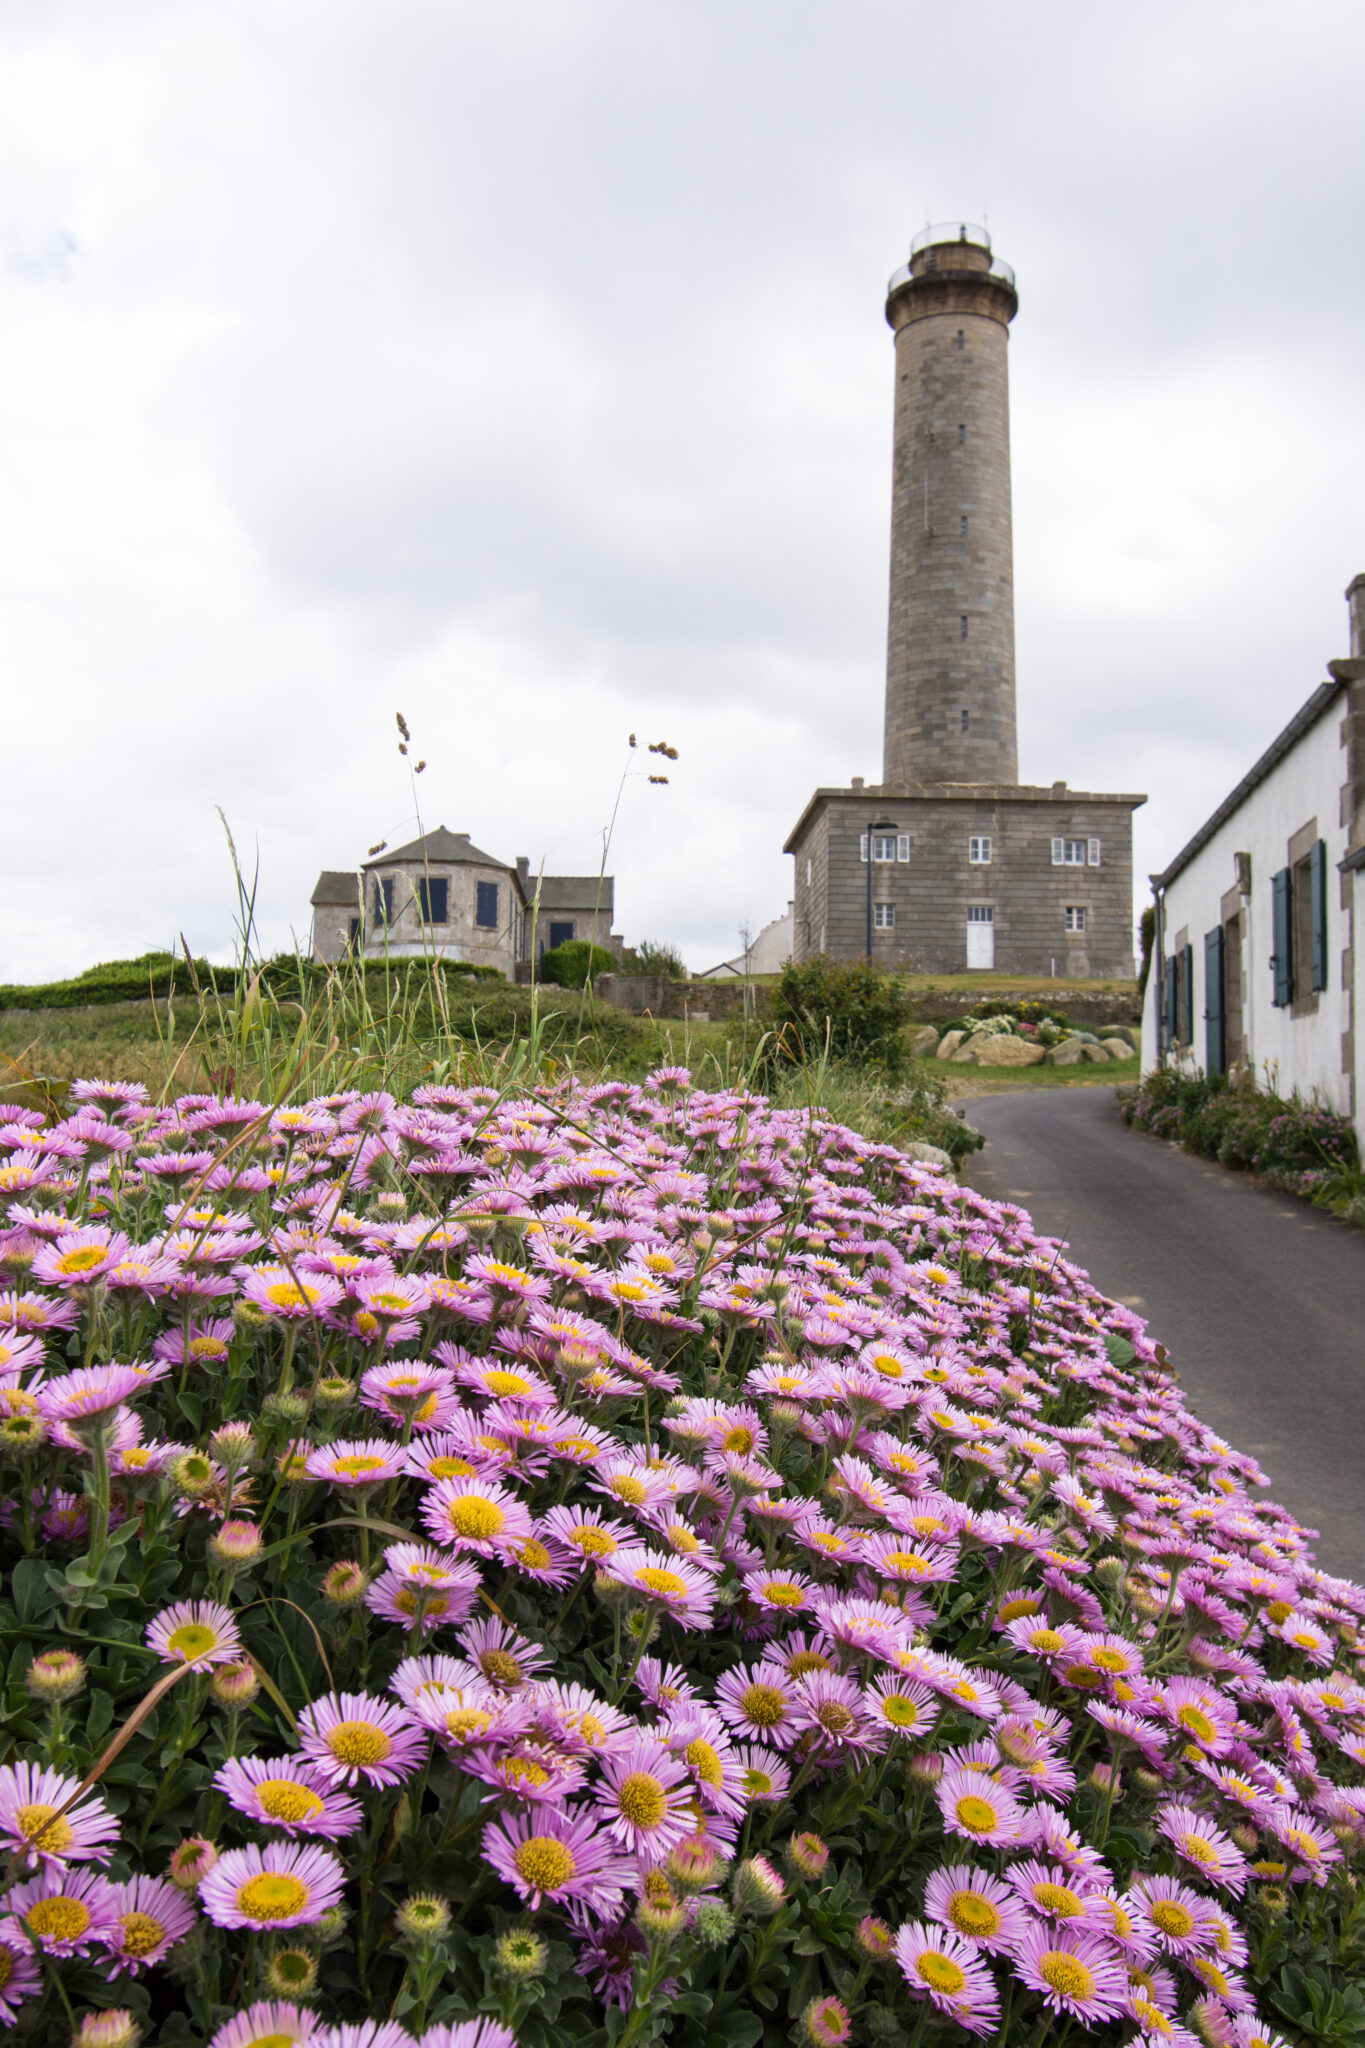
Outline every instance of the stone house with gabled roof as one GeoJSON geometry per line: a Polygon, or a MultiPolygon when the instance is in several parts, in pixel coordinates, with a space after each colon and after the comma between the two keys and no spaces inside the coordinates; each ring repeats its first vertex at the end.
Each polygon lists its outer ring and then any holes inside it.
{"type": "Polygon", "coordinates": [[[609,876],[570,877],[534,874],[525,855],[511,865],[473,845],[467,833],[452,833],[442,825],[406,845],[381,851],[352,871],[323,871],[312,894],[312,957],[329,963],[355,953],[374,958],[444,957],[496,968],[510,979],[528,978],[532,959],[571,939],[590,939],[620,954],[622,941],[611,929],[614,910],[614,879],[609,876]]]}

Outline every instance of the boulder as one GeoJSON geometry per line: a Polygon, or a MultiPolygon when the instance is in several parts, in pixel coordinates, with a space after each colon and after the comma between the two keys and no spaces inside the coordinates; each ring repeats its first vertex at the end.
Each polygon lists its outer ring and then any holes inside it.
{"type": "Polygon", "coordinates": [[[940,1173],[953,1174],[953,1157],[946,1151],[924,1140],[908,1140],[899,1147],[905,1157],[914,1162],[930,1166],[940,1173]]]}
{"type": "Polygon", "coordinates": [[[1111,1059],[1121,1061],[1133,1058],[1133,1049],[1126,1039],[1110,1036],[1101,1040],[1101,1049],[1105,1051],[1111,1059]]]}
{"type": "Polygon", "coordinates": [[[946,1033],[938,1043],[936,1057],[941,1060],[950,1059],[965,1039],[966,1033],[961,1030],[953,1030],[946,1033]]]}
{"type": "Polygon", "coordinates": [[[1082,1042],[1081,1047],[1081,1057],[1087,1063],[1104,1064],[1109,1064],[1109,1055],[1098,1042],[1094,1043],[1082,1042]]]}
{"type": "Polygon", "coordinates": [[[950,1063],[977,1063],[980,1046],[980,1042],[968,1038],[949,1055],[950,1063]]]}
{"type": "Polygon", "coordinates": [[[977,1043],[976,1051],[977,1063],[983,1067],[1025,1067],[1043,1063],[1045,1048],[1035,1043],[1012,1035],[994,1037],[977,1043]]]}
{"type": "Polygon", "coordinates": [[[920,1058],[933,1056],[937,1051],[939,1036],[938,1029],[929,1023],[909,1029],[908,1047],[911,1058],[920,1058]]]}
{"type": "Polygon", "coordinates": [[[1072,1037],[1062,1041],[1046,1054],[1046,1063],[1058,1066],[1069,1066],[1082,1063],[1086,1049],[1080,1040],[1072,1037]]]}

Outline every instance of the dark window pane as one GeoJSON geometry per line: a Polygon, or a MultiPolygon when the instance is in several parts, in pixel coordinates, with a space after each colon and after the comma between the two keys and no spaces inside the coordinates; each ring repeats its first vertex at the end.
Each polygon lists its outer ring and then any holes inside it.
{"type": "Polygon", "coordinates": [[[481,881],[476,884],[476,924],[482,928],[496,928],[499,921],[498,905],[499,889],[497,884],[481,881]]]}
{"type": "Polygon", "coordinates": [[[549,928],[549,946],[551,951],[561,945],[572,941],[574,937],[574,925],[572,921],[551,921],[549,928]]]}
{"type": "Polygon", "coordinates": [[[421,916],[424,923],[445,924],[448,920],[448,882],[446,878],[424,878],[419,879],[418,888],[421,916]]]}

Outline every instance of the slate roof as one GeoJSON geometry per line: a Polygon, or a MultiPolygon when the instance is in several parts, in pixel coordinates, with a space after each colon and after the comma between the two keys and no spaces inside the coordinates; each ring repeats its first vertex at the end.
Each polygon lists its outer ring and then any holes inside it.
{"type": "Polygon", "coordinates": [[[399,861],[429,861],[447,864],[474,864],[512,871],[507,863],[473,846],[467,834],[455,834],[442,825],[415,840],[398,848],[389,848],[381,855],[362,863],[366,870],[387,866],[399,861]]]}
{"type": "Polygon", "coordinates": [[[359,895],[357,873],[352,871],[322,871],[310,899],[311,905],[318,908],[337,906],[354,910],[358,907],[359,895]]]}

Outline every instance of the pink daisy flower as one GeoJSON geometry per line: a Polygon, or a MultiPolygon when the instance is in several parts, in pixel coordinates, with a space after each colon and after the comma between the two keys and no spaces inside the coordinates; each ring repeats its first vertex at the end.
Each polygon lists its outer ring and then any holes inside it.
{"type": "Polygon", "coordinates": [[[640,1600],[666,1614],[684,1629],[701,1629],[710,1626],[714,1600],[714,1584],[708,1575],[675,1555],[646,1549],[622,1549],[605,1562],[604,1569],[608,1576],[630,1589],[640,1600]]]}
{"type": "Polygon", "coordinates": [[[360,1802],[336,1791],[333,1782],[321,1770],[294,1757],[268,1758],[250,1756],[230,1759],[215,1775],[215,1785],[224,1793],[235,1810],[260,1825],[279,1829],[289,1836],[305,1835],[336,1839],[355,1832],[364,1821],[360,1802]]]}
{"type": "Polygon", "coordinates": [[[635,1872],[629,1861],[620,1854],[608,1833],[590,1816],[567,1807],[557,1812],[538,1809],[528,1814],[503,1814],[485,1830],[482,1845],[484,1859],[513,1886],[526,1904],[536,1911],[546,1901],[560,1905],[578,1905],[603,1918],[619,1907],[627,1884],[633,1884],[635,1872]]]}
{"type": "Polygon", "coordinates": [[[691,1781],[687,1768],[670,1755],[662,1744],[642,1734],[632,1744],[604,1758],[594,1808],[623,1847],[648,1863],[658,1863],[695,1828],[691,1781]]]}
{"type": "Polygon", "coordinates": [[[1132,1881],[1130,1903],[1149,1925],[1158,1944],[1169,1954],[1182,1957],[1210,1948],[1214,1944],[1217,1909],[1213,1902],[1176,1879],[1138,1874],[1132,1881]]]}
{"type": "Polygon", "coordinates": [[[892,1673],[878,1673],[863,1694],[865,1708],[887,1735],[921,1739],[933,1729],[938,1713],[934,1695],[929,1687],[892,1673]]]}
{"type": "Polygon", "coordinates": [[[1171,1804],[1160,1809],[1156,1816],[1156,1826],[1173,1845],[1179,1855],[1196,1869],[1205,1881],[1239,1894],[1245,1889],[1249,1873],[1247,1861],[1227,1834],[1186,1804],[1171,1804]]]}
{"type": "Polygon", "coordinates": [[[98,1796],[88,1796],[67,1807],[67,1801],[79,1790],[79,1781],[29,1761],[0,1767],[0,1838],[19,1853],[19,1868],[30,1862],[60,1868],[67,1864],[106,1861],[119,1835],[119,1822],[98,1796]]]}
{"type": "Polygon", "coordinates": [[[90,1870],[61,1871],[49,1869],[7,1894],[6,1907],[47,1956],[68,1957],[85,1953],[97,1942],[106,1941],[116,1926],[118,1891],[105,1878],[90,1870]]]}
{"type": "Polygon", "coordinates": [[[532,1519],[525,1505],[494,1480],[474,1477],[440,1481],[429,1490],[420,1508],[421,1519],[439,1543],[477,1555],[498,1557],[504,1564],[511,1561],[513,1551],[532,1536],[532,1519]]]}
{"type": "Polygon", "coordinates": [[[272,1843],[224,1852],[200,1884],[199,1895],[207,1917],[218,1926],[272,1931],[316,1923],[343,1898],[345,1871],[338,1857],[314,1844],[272,1843]]]}
{"type": "Polygon", "coordinates": [[[42,1977],[39,1959],[20,1922],[9,1916],[0,1919],[0,2019],[14,2019],[24,2002],[41,1990],[42,1977]]]}
{"type": "Polygon", "coordinates": [[[324,1696],[305,1707],[299,1721],[301,1750],[332,1784],[353,1784],[362,1779],[376,1785],[397,1785],[417,1768],[425,1746],[425,1737],[403,1709],[376,1696],[364,1693],[324,1696]]]}
{"type": "Polygon", "coordinates": [[[796,1717],[802,1733],[812,1737],[812,1754],[825,1763],[837,1758],[851,1760],[865,1756],[884,1743],[883,1724],[868,1712],[860,1689],[855,1680],[834,1672],[812,1672],[795,1681],[796,1717]]]}
{"type": "Polygon", "coordinates": [[[438,1586],[411,1579],[395,1571],[385,1571],[372,1583],[365,1596],[366,1607],[381,1618],[409,1628],[420,1627],[425,1633],[440,1626],[457,1626],[466,1621],[474,1606],[479,1586],[478,1571],[470,1567],[470,1579],[463,1583],[455,1581],[438,1586]]]}
{"type": "Polygon", "coordinates": [[[317,2048],[412,2048],[412,2038],[398,2022],[379,2019],[370,2019],[356,2024],[341,2024],[325,2028],[313,2037],[317,2048]]]}
{"type": "Polygon", "coordinates": [[[510,2029],[499,2022],[487,2017],[460,2022],[440,2024],[426,2030],[420,2038],[420,2048],[517,2048],[515,2038],[510,2029]]]}
{"type": "Polygon", "coordinates": [[[1024,1810],[1016,1799],[985,1772],[969,1767],[946,1770],[935,1791],[945,1827],[949,1832],[992,1846],[1019,1841],[1023,1835],[1024,1810]]]}
{"type": "Polygon", "coordinates": [[[1125,2009],[1129,1987],[1127,1967],[1106,1942],[1095,1935],[1042,1924],[1028,1929],[1012,1951],[1016,1971],[1023,1982],[1041,1993],[1050,2009],[1090,2022],[1118,2018],[1125,2009]]]}
{"type": "Polygon", "coordinates": [[[156,1616],[145,1632],[144,1641],[165,1662],[194,1664],[206,1669],[214,1665],[235,1660],[241,1656],[240,1636],[230,1610],[219,1603],[208,1601],[178,1602],[156,1616]]]}
{"type": "Polygon", "coordinates": [[[486,1681],[503,1693],[514,1693],[542,1675],[551,1661],[547,1652],[498,1619],[490,1619],[467,1628],[459,1640],[466,1659],[486,1681]]]}
{"type": "Polygon", "coordinates": [[[1080,1882],[1070,1882],[1072,1874],[1059,1866],[1048,1864],[1036,1858],[1029,1858],[1009,1867],[1005,1879],[1035,1914],[1049,1920],[1072,1923],[1089,1920],[1091,1915],[1088,1897],[1080,1882]]]}
{"type": "Polygon", "coordinates": [[[926,1883],[925,1912],[928,1919],[982,1948],[992,1952],[1010,1950],[1027,1928],[1027,1916],[1017,1895],[1000,1879],[974,1866],[958,1864],[935,1870],[926,1883]]]}
{"type": "Polygon", "coordinates": [[[312,1451],[306,1459],[305,1470],[309,1477],[342,1489],[366,1488],[385,1483],[403,1475],[407,1456],[403,1448],[387,1438],[362,1440],[340,1440],[312,1451]]]}
{"type": "Polygon", "coordinates": [[[549,1509],[542,1518],[542,1529],[545,1535],[564,1546],[587,1566],[603,1563],[621,1549],[638,1544],[638,1536],[625,1524],[605,1516],[598,1509],[577,1509],[558,1505],[549,1509]]]}
{"type": "Polygon", "coordinates": [[[791,1780],[790,1768],[777,1753],[763,1745],[751,1745],[735,1750],[739,1761],[739,1786],[746,1801],[751,1804],[779,1803],[785,1800],[791,1780]]]}
{"type": "Polygon", "coordinates": [[[115,1926],[104,1938],[111,1959],[110,1976],[133,1975],[160,1963],[170,1949],[187,1935],[197,1918],[193,1903],[180,1888],[164,1879],[137,1875],[115,1888],[115,1926]]]}
{"type": "Polygon", "coordinates": [[[110,1364],[77,1369],[47,1382],[37,1391],[38,1409],[49,1426],[77,1429],[106,1415],[145,1390],[170,1369],[163,1360],[147,1365],[110,1364]]]}
{"type": "Polygon", "coordinates": [[[903,1925],[895,1936],[894,1953],[913,1995],[926,1999],[968,2032],[982,2035],[998,2025],[1000,2014],[998,1993],[989,1970],[976,1947],[953,1932],[920,1921],[903,1925]]]}
{"type": "Polygon", "coordinates": [[[739,1667],[723,1674],[716,1683],[716,1708],[734,1734],[758,1739],[780,1749],[790,1748],[799,1737],[805,1724],[800,1716],[795,1683],[779,1663],[761,1662],[756,1668],[739,1667]]]}
{"type": "Polygon", "coordinates": [[[242,1288],[243,1298],[271,1317],[286,1321],[298,1320],[321,1315],[336,1308],[344,1299],[344,1287],[334,1276],[323,1273],[290,1272],[284,1265],[264,1265],[251,1270],[242,1288]]]}

